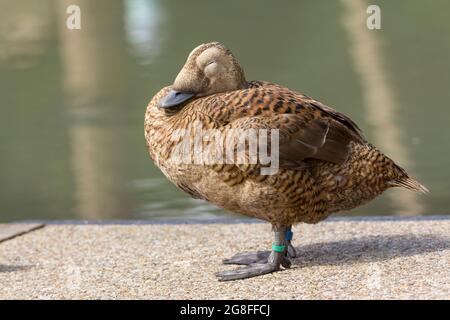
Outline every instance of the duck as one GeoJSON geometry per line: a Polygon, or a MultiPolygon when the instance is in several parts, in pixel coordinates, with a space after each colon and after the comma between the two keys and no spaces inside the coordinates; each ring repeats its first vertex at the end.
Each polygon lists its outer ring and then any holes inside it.
{"type": "Polygon", "coordinates": [[[360,128],[350,117],[304,94],[275,83],[263,81],[247,81],[243,69],[231,51],[218,41],[199,45],[191,51],[172,85],[166,86],[156,93],[147,106],[144,125],[145,138],[150,157],[168,179],[191,197],[209,202],[228,211],[263,220],[271,224],[274,236],[271,250],[265,251],[238,253],[222,262],[241,266],[234,270],[221,271],[215,274],[220,282],[255,277],[290,268],[292,261],[298,254],[292,243],[292,226],[301,223],[313,224],[324,220],[333,213],[354,208],[369,202],[389,188],[402,187],[415,192],[428,193],[427,188],[410,176],[407,172],[365,139],[360,128]],[[250,150],[251,139],[238,143],[241,136],[255,138],[260,142],[258,152],[250,150]],[[265,157],[260,156],[264,149],[269,150],[265,157]],[[234,154],[238,148],[242,152],[234,154]]]}

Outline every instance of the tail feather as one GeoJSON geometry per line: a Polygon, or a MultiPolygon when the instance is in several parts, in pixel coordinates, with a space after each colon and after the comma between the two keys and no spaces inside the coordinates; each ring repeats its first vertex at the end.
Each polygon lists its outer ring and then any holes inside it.
{"type": "Polygon", "coordinates": [[[424,186],[414,179],[408,176],[405,176],[393,182],[393,186],[402,187],[404,187],[412,191],[419,192],[426,194],[430,191],[424,186]]]}

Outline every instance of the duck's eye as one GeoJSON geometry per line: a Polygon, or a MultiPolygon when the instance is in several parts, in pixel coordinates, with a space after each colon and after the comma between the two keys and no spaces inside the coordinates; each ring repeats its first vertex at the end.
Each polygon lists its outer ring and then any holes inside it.
{"type": "Polygon", "coordinates": [[[220,68],[218,63],[215,61],[210,61],[206,66],[204,70],[205,75],[208,77],[214,76],[215,75],[219,72],[220,68]]]}

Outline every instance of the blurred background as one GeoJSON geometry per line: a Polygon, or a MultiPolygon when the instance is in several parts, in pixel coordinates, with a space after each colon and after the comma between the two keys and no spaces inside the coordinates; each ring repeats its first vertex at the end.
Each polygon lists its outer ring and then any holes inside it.
{"type": "Polygon", "coordinates": [[[73,0],[0,0],[0,221],[31,219],[122,219],[205,218],[231,215],[206,203],[192,199],[169,183],[148,157],[143,134],[143,119],[147,103],[160,88],[171,83],[191,50],[202,42],[220,41],[232,50],[244,68],[248,79],[268,80],[305,93],[351,116],[362,128],[366,137],[430,189],[430,195],[418,195],[402,190],[390,190],[368,205],[343,214],[358,215],[433,215],[450,213],[450,129],[450,0],[367,1],[363,0],[274,2],[270,1],[73,0]],[[366,29],[367,7],[371,3],[381,7],[381,30],[366,29]],[[66,9],[71,3],[81,7],[81,30],[68,30],[66,9]]]}

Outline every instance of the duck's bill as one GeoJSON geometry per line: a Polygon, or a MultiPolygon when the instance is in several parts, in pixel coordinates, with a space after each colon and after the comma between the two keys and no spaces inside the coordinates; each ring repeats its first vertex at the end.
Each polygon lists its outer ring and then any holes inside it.
{"type": "Polygon", "coordinates": [[[194,96],[194,93],[189,92],[185,92],[173,90],[170,90],[168,94],[163,98],[159,101],[159,107],[164,108],[168,108],[176,106],[188,100],[194,96]]]}

